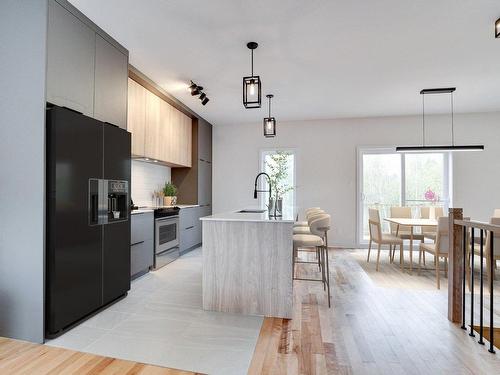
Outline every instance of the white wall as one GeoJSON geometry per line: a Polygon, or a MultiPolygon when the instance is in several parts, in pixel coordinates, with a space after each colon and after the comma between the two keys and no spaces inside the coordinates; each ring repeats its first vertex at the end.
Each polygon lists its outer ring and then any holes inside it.
{"type": "Polygon", "coordinates": [[[0,112],[0,316],[0,335],[37,342],[43,342],[44,330],[44,229],[45,175],[45,90],[47,7],[47,0],[1,0],[0,5],[0,112]]]}
{"type": "Polygon", "coordinates": [[[131,182],[131,194],[135,205],[140,206],[152,206],[152,195],[153,191],[157,191],[163,188],[164,183],[171,180],[171,168],[166,166],[139,161],[132,161],[131,182]]]}
{"type": "MultiPolygon", "coordinates": [[[[332,242],[338,245],[353,247],[356,243],[356,206],[357,146],[415,145],[422,142],[421,116],[409,116],[289,122],[277,124],[277,138],[263,138],[261,123],[233,126],[214,126],[213,212],[221,212],[254,205],[253,194],[254,179],[259,170],[259,150],[267,148],[295,148],[297,152],[297,205],[303,209],[312,206],[320,206],[332,214],[333,224],[332,242]]],[[[475,143],[484,143],[487,151],[454,154],[454,207],[464,207],[466,214],[476,219],[487,220],[495,207],[500,207],[500,172],[498,168],[500,157],[500,113],[455,115],[455,132],[456,144],[475,143]]],[[[435,116],[426,120],[426,141],[430,144],[449,144],[449,116],[435,116]]]]}

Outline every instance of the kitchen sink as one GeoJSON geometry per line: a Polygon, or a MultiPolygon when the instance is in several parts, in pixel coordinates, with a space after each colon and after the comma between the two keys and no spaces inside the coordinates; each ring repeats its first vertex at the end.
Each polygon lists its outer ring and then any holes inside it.
{"type": "Polygon", "coordinates": [[[244,209],[236,212],[240,213],[263,213],[267,211],[266,209],[244,209]]]}

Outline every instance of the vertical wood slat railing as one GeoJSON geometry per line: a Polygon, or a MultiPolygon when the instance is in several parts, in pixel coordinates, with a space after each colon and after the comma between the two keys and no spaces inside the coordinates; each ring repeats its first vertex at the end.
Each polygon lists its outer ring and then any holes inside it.
{"type": "MultiPolygon", "coordinates": [[[[466,323],[466,279],[467,255],[469,256],[470,272],[470,336],[475,338],[474,329],[474,262],[476,241],[475,230],[479,228],[480,282],[479,309],[479,344],[484,345],[483,336],[484,323],[483,319],[484,301],[484,276],[483,269],[484,247],[484,236],[489,234],[489,251],[490,260],[488,273],[493,276],[494,268],[494,232],[500,233],[500,226],[472,220],[463,220],[463,210],[459,208],[449,208],[449,234],[449,263],[448,296],[448,319],[453,322],[460,323],[462,329],[467,330],[466,323]],[[467,238],[470,234],[470,251],[467,253],[467,238]]],[[[490,275],[489,292],[489,301],[490,305],[489,314],[489,352],[494,354],[494,300],[493,277],[490,275]]]]}

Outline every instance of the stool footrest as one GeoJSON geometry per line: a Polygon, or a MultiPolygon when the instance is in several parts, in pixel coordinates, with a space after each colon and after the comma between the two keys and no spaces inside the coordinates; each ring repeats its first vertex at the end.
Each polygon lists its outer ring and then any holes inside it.
{"type": "Polygon", "coordinates": [[[314,281],[325,282],[325,281],[321,279],[305,278],[298,278],[294,277],[293,280],[308,281],[314,281]]]}

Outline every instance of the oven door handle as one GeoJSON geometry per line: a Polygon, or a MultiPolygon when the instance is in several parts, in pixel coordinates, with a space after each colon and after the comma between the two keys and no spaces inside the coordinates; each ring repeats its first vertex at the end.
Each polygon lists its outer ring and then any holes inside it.
{"type": "Polygon", "coordinates": [[[176,215],[178,216],[168,216],[170,217],[158,218],[154,220],[157,222],[163,222],[169,220],[178,218],[180,216],[176,215]]]}

